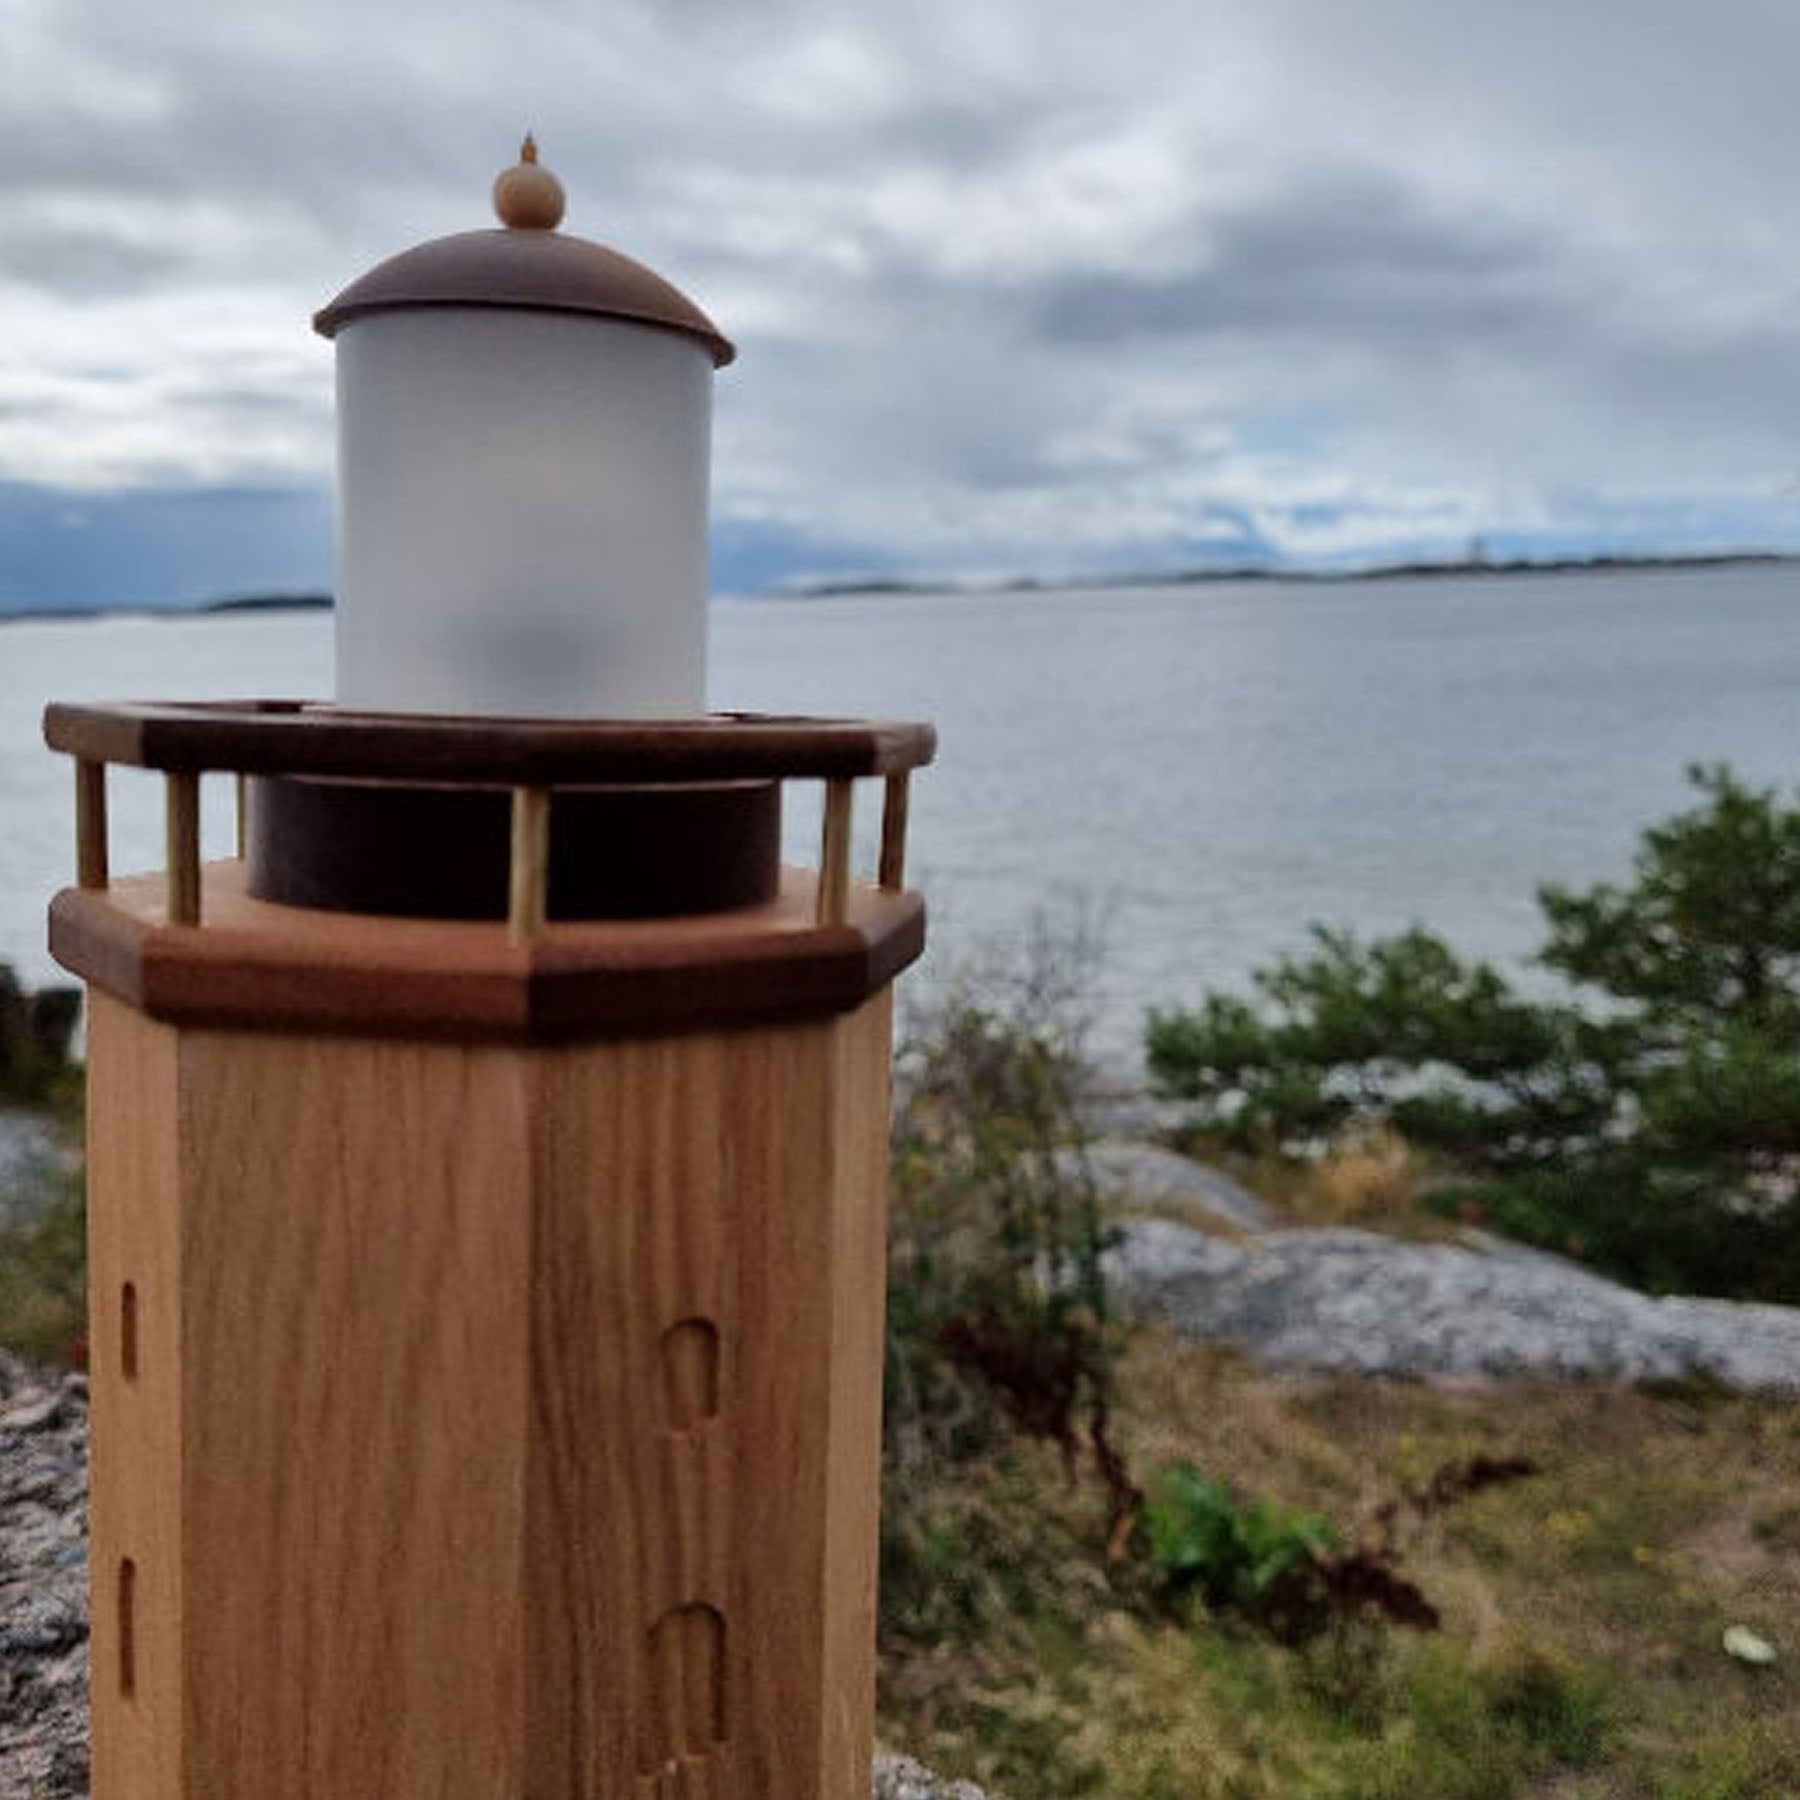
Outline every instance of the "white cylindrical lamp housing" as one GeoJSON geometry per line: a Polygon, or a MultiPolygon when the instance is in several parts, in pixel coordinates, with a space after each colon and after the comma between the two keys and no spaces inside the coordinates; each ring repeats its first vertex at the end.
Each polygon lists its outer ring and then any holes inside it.
{"type": "Polygon", "coordinates": [[[657,718],[704,712],[711,381],[734,351],[691,300],[645,267],[603,246],[556,232],[561,190],[530,156],[495,185],[504,228],[438,239],[389,259],[339,295],[314,321],[336,343],[339,438],[337,702],[353,708],[478,716],[657,718]],[[523,175],[536,198],[547,181],[556,193],[549,224],[507,191],[523,175]]]}

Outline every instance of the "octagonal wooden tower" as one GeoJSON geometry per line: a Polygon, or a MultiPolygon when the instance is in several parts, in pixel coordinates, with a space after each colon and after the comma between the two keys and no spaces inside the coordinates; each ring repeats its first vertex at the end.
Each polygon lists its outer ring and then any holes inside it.
{"type": "Polygon", "coordinates": [[[261,704],[49,709],[46,739],[77,760],[79,883],[52,903],[52,950],[89,984],[94,1795],[102,1800],[861,1800],[870,1769],[891,980],[923,947],[923,903],[901,883],[908,771],[932,756],[929,728],[732,717],[646,725],[446,720],[261,704]],[[166,872],[112,882],[106,860],[106,765],[162,770],[170,825],[166,872]],[[827,784],[820,871],[777,868],[778,785],[805,776],[827,784]],[[199,863],[198,779],[233,771],[250,818],[247,860],[199,863]],[[849,879],[849,801],[857,777],[886,785],[879,882],[849,879]],[[468,917],[422,918],[418,895],[467,857],[484,867],[468,917]],[[405,868],[367,886],[372,841],[398,843],[405,868]]]}

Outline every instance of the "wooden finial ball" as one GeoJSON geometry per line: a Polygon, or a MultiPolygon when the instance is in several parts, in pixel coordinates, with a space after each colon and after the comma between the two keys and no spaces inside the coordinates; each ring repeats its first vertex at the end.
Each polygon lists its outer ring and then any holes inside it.
{"type": "Polygon", "coordinates": [[[553,230],[562,219],[565,209],[565,192],[559,180],[537,162],[537,148],[533,138],[528,134],[522,146],[520,162],[496,177],[493,189],[493,204],[502,224],[511,229],[553,230]]]}

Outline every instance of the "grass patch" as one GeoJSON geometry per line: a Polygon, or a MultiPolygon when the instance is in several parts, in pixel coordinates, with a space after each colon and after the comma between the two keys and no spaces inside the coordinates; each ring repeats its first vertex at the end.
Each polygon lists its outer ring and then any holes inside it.
{"type": "MultiPolygon", "coordinates": [[[[1303,1227],[1371,1229],[1404,1241],[1460,1242],[1469,1226],[1482,1223],[1479,1213],[1446,1197],[1447,1176],[1439,1161],[1423,1153],[1389,1128],[1351,1127],[1305,1156],[1268,1148],[1252,1151],[1202,1127],[1168,1133],[1167,1147],[1230,1174],[1274,1209],[1284,1223],[1303,1227]]],[[[1189,1212],[1171,1208],[1166,1216],[1191,1227],[1196,1223],[1189,1212]]]]}
{"type": "Polygon", "coordinates": [[[1778,1502],[1759,1511],[1754,1519],[1752,1528],[1756,1538],[1770,1549],[1800,1555],[1800,1498],[1778,1502]]]}
{"type": "Polygon", "coordinates": [[[1282,1513],[1323,1517],[1345,1543],[1357,1543],[1387,1500],[1426,1488],[1434,1471],[1476,1459],[1531,1458],[1541,1473],[1477,1492],[1440,1511],[1395,1510],[1404,1569],[1443,1612],[1443,1630],[1428,1636],[1362,1620],[1340,1623],[1297,1651],[1204,1604],[1180,1620],[1159,1609],[1147,1558],[1108,1561],[1106,1506],[1091,1484],[1072,1485],[1051,1449],[1025,1445],[951,1491],[936,1572],[915,1564],[903,1607],[884,1597],[882,1720],[888,1742],[1015,1800],[1094,1794],[1125,1800],[1502,1800],[1506,1797],[1693,1799],[1800,1793],[1799,1559],[1791,1545],[1800,1497],[1800,1430],[1793,1407],[1726,1396],[1543,1385],[1444,1390],[1406,1383],[1266,1377],[1218,1351],[1147,1333],[1120,1367],[1115,1420],[1122,1450],[1136,1470],[1181,1461],[1282,1513]],[[1720,1638],[1730,1623],[1750,1625],[1783,1653],[1773,1668],[1751,1669],[1725,1655],[1720,1638]],[[926,1642],[917,1624],[948,1604],[952,1620],[926,1642]]]}
{"type": "MultiPolygon", "coordinates": [[[[86,1240],[84,1190],[80,1172],[53,1160],[48,1167],[28,1167],[17,1176],[19,1190],[0,1193],[0,1347],[36,1363],[79,1362],[85,1356],[86,1240]]],[[[79,1001],[73,990],[55,990],[36,996],[28,995],[9,966],[0,962],[0,1109],[30,1113],[70,1147],[80,1144],[85,1100],[85,1071],[67,1056],[79,1001]]]]}
{"type": "Polygon", "coordinates": [[[86,1312],[86,1232],[84,1194],[79,1176],[58,1177],[56,1191],[34,1210],[26,1221],[0,1230],[0,1347],[35,1363],[70,1365],[85,1358],[86,1312]]]}

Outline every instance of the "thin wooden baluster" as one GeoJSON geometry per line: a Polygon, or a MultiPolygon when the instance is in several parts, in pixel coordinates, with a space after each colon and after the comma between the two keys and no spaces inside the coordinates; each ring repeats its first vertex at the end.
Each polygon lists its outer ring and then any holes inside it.
{"type": "Polygon", "coordinates": [[[199,775],[193,772],[170,772],[165,775],[167,893],[167,916],[170,924],[190,926],[201,923],[199,775]]]}
{"type": "Polygon", "coordinates": [[[548,789],[522,787],[513,789],[511,854],[509,892],[509,933],[514,942],[528,943],[542,936],[547,923],[551,793],[548,789]]]}
{"type": "Polygon", "coordinates": [[[895,892],[903,889],[909,801],[909,772],[901,771],[887,777],[885,784],[878,883],[884,891],[895,892]]]}
{"type": "Polygon", "coordinates": [[[819,882],[816,919],[819,924],[842,924],[847,916],[854,783],[848,779],[831,779],[826,782],[822,832],[819,882]]]}
{"type": "Polygon", "coordinates": [[[77,880],[81,889],[104,890],[109,886],[109,874],[106,763],[78,758],[76,762],[77,880]]]}

